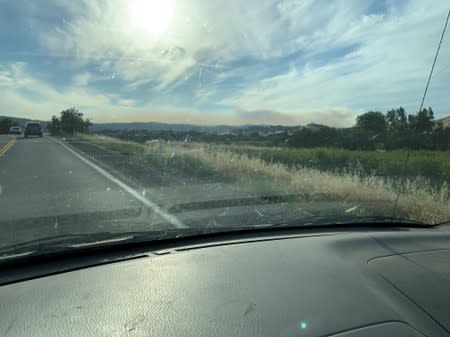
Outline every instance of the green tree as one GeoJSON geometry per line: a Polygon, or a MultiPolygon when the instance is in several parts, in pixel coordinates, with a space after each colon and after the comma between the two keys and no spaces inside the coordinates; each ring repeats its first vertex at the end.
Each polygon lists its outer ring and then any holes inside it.
{"type": "Polygon", "coordinates": [[[0,134],[4,134],[9,133],[10,128],[17,125],[16,121],[13,120],[9,118],[4,118],[0,119],[0,134]]]}
{"type": "Polygon", "coordinates": [[[403,107],[398,107],[400,108],[389,110],[386,114],[386,120],[389,130],[402,131],[407,129],[408,125],[407,115],[403,107]]]}
{"type": "Polygon", "coordinates": [[[371,150],[384,147],[384,141],[386,133],[387,127],[387,123],[384,114],[380,112],[376,111],[370,111],[361,115],[357,116],[356,124],[352,131],[349,141],[353,148],[368,150],[371,150]]]}
{"type": "Polygon", "coordinates": [[[60,116],[59,123],[61,131],[67,133],[86,132],[92,124],[89,119],[83,119],[83,113],[79,112],[76,108],[72,108],[61,111],[60,116]]]}
{"type": "Polygon", "coordinates": [[[51,135],[57,135],[61,133],[60,121],[56,116],[52,116],[52,118],[50,122],[48,124],[48,129],[51,135]]]}
{"type": "Polygon", "coordinates": [[[337,147],[342,146],[342,137],[339,133],[335,128],[325,127],[321,127],[317,129],[307,127],[295,132],[288,138],[287,132],[283,137],[283,142],[288,141],[288,145],[292,147],[302,147],[306,148],[321,147],[337,147]]]}
{"type": "Polygon", "coordinates": [[[433,148],[433,141],[432,132],[435,127],[434,115],[433,111],[431,107],[423,109],[415,115],[408,115],[409,130],[411,131],[409,144],[412,148],[417,149],[429,149],[433,148]]]}
{"type": "Polygon", "coordinates": [[[429,109],[423,109],[417,113],[417,115],[415,119],[416,124],[414,128],[415,131],[419,133],[427,132],[431,132],[433,129],[435,125],[434,119],[434,115],[433,111],[431,107],[427,108],[429,109]]]}
{"type": "Polygon", "coordinates": [[[363,130],[379,133],[385,132],[387,125],[385,117],[382,112],[374,111],[370,111],[361,115],[357,116],[356,123],[356,128],[363,130]]]}
{"type": "Polygon", "coordinates": [[[440,121],[436,123],[436,127],[435,128],[432,132],[432,141],[433,149],[439,150],[446,151],[450,149],[450,128],[444,128],[443,123],[440,121]]]}
{"type": "Polygon", "coordinates": [[[295,132],[294,133],[289,139],[288,142],[290,146],[295,147],[309,148],[318,146],[318,138],[316,132],[308,128],[304,128],[300,130],[295,132]]]}
{"type": "Polygon", "coordinates": [[[385,119],[387,123],[387,133],[385,139],[385,149],[393,149],[404,148],[408,146],[411,137],[409,129],[408,116],[404,108],[401,107],[387,111],[385,119]]]}

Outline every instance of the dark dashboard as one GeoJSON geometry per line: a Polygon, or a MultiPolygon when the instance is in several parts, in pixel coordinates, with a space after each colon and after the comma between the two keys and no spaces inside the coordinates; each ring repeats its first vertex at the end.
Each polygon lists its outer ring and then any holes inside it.
{"type": "Polygon", "coordinates": [[[448,336],[450,332],[450,233],[433,229],[383,229],[343,230],[317,230],[261,233],[257,236],[245,235],[223,236],[213,240],[185,240],[177,244],[142,247],[117,254],[71,257],[68,269],[62,261],[58,261],[51,272],[50,262],[28,266],[24,278],[25,268],[6,268],[0,272],[0,336],[196,336],[278,336],[448,336]],[[37,270],[45,271],[43,275],[37,275],[37,270]]]}

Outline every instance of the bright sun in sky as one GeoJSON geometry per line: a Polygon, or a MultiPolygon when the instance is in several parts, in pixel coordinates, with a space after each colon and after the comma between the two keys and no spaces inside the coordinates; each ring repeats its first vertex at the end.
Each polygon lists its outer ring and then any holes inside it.
{"type": "Polygon", "coordinates": [[[132,4],[131,21],[136,27],[148,33],[159,36],[167,31],[171,22],[173,9],[170,0],[135,0],[132,4]]]}

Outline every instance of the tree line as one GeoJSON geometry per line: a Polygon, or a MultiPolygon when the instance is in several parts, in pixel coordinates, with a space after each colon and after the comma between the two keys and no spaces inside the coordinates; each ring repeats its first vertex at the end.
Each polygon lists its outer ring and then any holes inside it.
{"type": "Polygon", "coordinates": [[[296,132],[288,138],[288,143],[290,147],[337,147],[357,150],[396,149],[400,149],[409,147],[413,149],[446,150],[450,150],[450,128],[445,128],[441,121],[434,121],[434,114],[431,107],[423,109],[414,115],[408,114],[403,107],[399,107],[388,111],[384,114],[378,111],[370,111],[358,116],[354,127],[347,129],[339,129],[322,126],[314,129],[308,128],[304,128],[296,132]]]}
{"type": "Polygon", "coordinates": [[[388,110],[385,114],[378,111],[370,111],[357,116],[354,127],[341,129],[319,125],[314,125],[297,129],[290,127],[281,128],[285,131],[270,132],[270,127],[259,126],[241,128],[228,133],[211,132],[160,130],[102,130],[104,134],[127,140],[142,142],[152,139],[160,139],[168,141],[203,142],[210,143],[245,144],[284,147],[307,148],[321,147],[342,148],[353,150],[372,150],[383,149],[388,150],[408,148],[419,149],[440,150],[444,151],[450,149],[450,128],[445,128],[441,122],[434,120],[434,114],[432,108],[426,108],[414,115],[408,115],[403,107],[388,110]]]}

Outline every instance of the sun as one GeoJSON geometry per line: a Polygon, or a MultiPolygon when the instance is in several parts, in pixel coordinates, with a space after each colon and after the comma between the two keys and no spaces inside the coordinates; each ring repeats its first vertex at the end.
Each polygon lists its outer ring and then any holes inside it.
{"type": "Polygon", "coordinates": [[[164,34],[169,28],[172,18],[173,10],[171,1],[167,0],[135,0],[132,2],[131,17],[131,23],[137,28],[147,33],[157,36],[164,34]]]}

